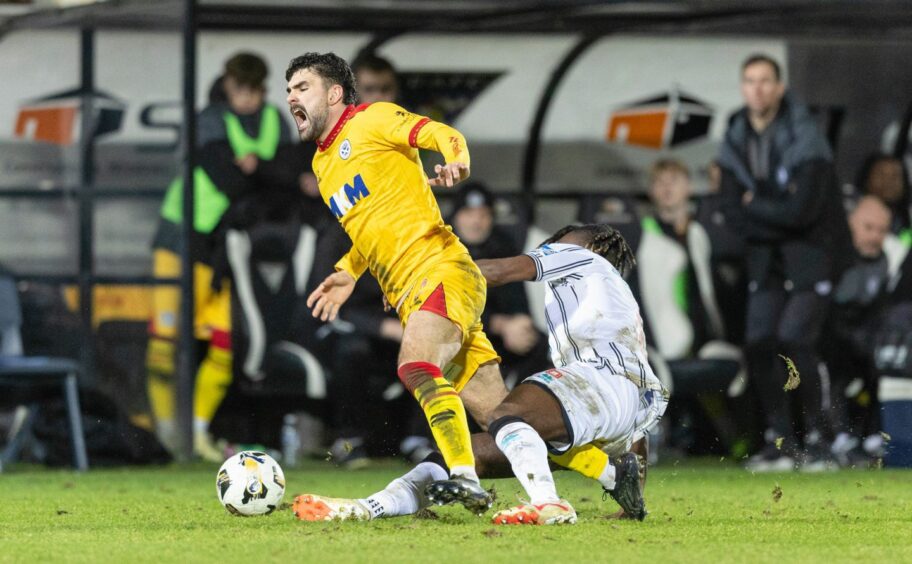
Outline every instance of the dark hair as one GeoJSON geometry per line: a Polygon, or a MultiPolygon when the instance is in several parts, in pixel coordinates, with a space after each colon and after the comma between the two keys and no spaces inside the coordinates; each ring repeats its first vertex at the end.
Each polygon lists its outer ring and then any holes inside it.
{"type": "Polygon", "coordinates": [[[454,214],[463,208],[484,206],[493,209],[495,204],[495,198],[492,192],[482,182],[472,180],[460,186],[454,198],[453,212],[454,214]]]}
{"type": "Polygon", "coordinates": [[[894,221],[900,228],[909,228],[911,223],[909,209],[912,204],[912,189],[906,165],[903,159],[883,152],[875,152],[868,155],[857,173],[855,189],[862,195],[868,194],[867,187],[869,177],[875,165],[884,161],[894,161],[899,163],[902,171],[903,194],[898,202],[886,203],[893,213],[894,221]]]}
{"type": "Polygon", "coordinates": [[[340,85],[343,89],[343,100],[346,105],[356,103],[357,97],[353,72],[345,60],[331,52],[322,54],[313,52],[309,52],[291,60],[285,74],[286,81],[290,80],[295,73],[304,69],[309,69],[321,77],[327,85],[340,85]]]}
{"type": "Polygon", "coordinates": [[[383,72],[387,72],[391,73],[395,76],[397,72],[395,68],[388,59],[379,56],[372,53],[360,54],[352,63],[351,66],[352,71],[355,75],[362,70],[367,70],[378,73],[383,72]]]}
{"type": "Polygon", "coordinates": [[[224,104],[228,102],[227,94],[226,94],[224,86],[224,75],[221,75],[216,78],[210,86],[208,97],[209,104],[224,104]]]}
{"type": "Polygon", "coordinates": [[[769,65],[773,68],[776,80],[781,82],[781,68],[778,62],[770,56],[762,53],[756,53],[751,55],[742,63],[741,70],[742,74],[748,67],[758,63],[764,63],[769,65]]]}
{"type": "Polygon", "coordinates": [[[268,68],[264,60],[257,55],[247,52],[242,52],[234,55],[225,62],[224,75],[226,77],[230,76],[240,85],[247,86],[253,88],[263,88],[268,72],[268,68]]]}
{"type": "Polygon", "coordinates": [[[584,247],[608,260],[619,271],[622,276],[626,276],[636,264],[634,254],[626,241],[619,232],[606,223],[598,224],[569,225],[561,229],[541,244],[545,245],[555,243],[570,233],[579,233],[586,241],[584,247]]]}

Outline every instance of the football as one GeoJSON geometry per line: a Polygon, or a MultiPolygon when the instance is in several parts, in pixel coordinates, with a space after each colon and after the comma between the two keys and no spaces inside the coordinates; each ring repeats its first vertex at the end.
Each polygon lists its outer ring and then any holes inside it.
{"type": "Polygon", "coordinates": [[[282,469],[274,459],[263,452],[251,451],[243,451],[226,460],[218,471],[216,480],[217,494],[220,502],[231,514],[245,516],[269,514],[277,508],[283,497],[285,489],[285,479],[282,469]]]}

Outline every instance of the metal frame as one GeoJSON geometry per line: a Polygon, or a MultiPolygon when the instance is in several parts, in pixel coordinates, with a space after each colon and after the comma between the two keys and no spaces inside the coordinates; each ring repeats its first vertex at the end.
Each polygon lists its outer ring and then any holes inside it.
{"type": "Polygon", "coordinates": [[[80,177],[80,186],[78,194],[79,224],[79,304],[82,324],[80,353],[83,377],[94,381],[95,373],[93,334],[94,242],[94,205],[93,198],[95,174],[94,162],[95,152],[95,119],[92,94],[95,80],[95,44],[94,29],[83,28],[80,35],[81,92],[80,177]]]}
{"type": "Polygon", "coordinates": [[[195,105],[196,93],[197,11],[196,0],[184,0],[183,53],[183,120],[185,127],[181,145],[183,156],[183,190],[181,236],[182,245],[181,266],[180,348],[176,390],[178,422],[180,426],[182,455],[187,461],[193,457],[193,396],[196,367],[194,329],[194,271],[192,257],[190,253],[195,214],[195,186],[194,179],[196,135],[196,116],[195,105]]]}
{"type": "MultiPolygon", "coordinates": [[[[91,375],[92,289],[95,283],[174,283],[149,277],[111,277],[94,275],[93,199],[104,197],[153,197],[153,191],[118,193],[94,189],[94,149],[91,90],[94,80],[94,30],[104,28],[182,31],[183,48],[183,115],[185,127],[182,143],[184,189],[182,238],[185,250],[189,247],[194,205],[193,174],[196,131],[195,106],[196,40],[199,29],[240,30],[268,29],[342,31],[368,28],[378,35],[361,50],[370,52],[392,37],[405,32],[480,33],[578,33],[582,38],[554,69],[538,103],[522,163],[522,198],[529,205],[536,198],[571,196],[536,193],[536,169],[544,121],[555,92],[570,66],[598,39],[619,32],[649,32],[654,33],[794,37],[848,37],[862,39],[907,41],[912,27],[912,4],[899,0],[874,0],[862,3],[850,0],[767,0],[759,3],[734,0],[661,0],[632,7],[626,0],[468,0],[459,3],[434,0],[389,0],[380,4],[365,0],[352,0],[341,5],[331,0],[276,0],[271,4],[253,2],[190,0],[109,0],[105,2],[63,9],[55,8],[14,17],[0,24],[0,40],[9,31],[55,27],[75,27],[81,30],[82,110],[83,119],[81,145],[81,174],[78,194],[80,222],[79,290],[83,328],[83,358],[85,374],[91,375]]],[[[192,394],[195,362],[193,356],[193,270],[188,253],[182,253],[181,355],[178,385],[178,410],[182,433],[182,453],[188,460],[192,453],[192,394]]],[[[0,197],[50,197],[49,192],[0,190],[0,197]]],[[[902,122],[906,129],[912,124],[912,106],[902,122]]],[[[35,278],[69,280],[73,277],[42,277],[35,278]]],[[[905,148],[903,131],[897,149],[905,148]]]]}

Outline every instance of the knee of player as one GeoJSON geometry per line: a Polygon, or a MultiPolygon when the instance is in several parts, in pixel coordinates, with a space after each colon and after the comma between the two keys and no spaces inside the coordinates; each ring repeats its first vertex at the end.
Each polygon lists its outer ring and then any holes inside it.
{"type": "Polygon", "coordinates": [[[500,427],[499,422],[510,421],[523,420],[523,411],[520,405],[510,402],[501,402],[492,412],[488,418],[487,423],[487,428],[489,432],[496,434],[496,429],[500,427]]]}

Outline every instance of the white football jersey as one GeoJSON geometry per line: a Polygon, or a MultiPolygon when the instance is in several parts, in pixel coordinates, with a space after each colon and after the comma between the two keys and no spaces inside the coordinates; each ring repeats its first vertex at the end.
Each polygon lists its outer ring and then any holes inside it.
{"type": "Polygon", "coordinates": [[[545,303],[551,358],[557,368],[580,362],[594,365],[602,374],[628,377],[640,390],[642,416],[637,418],[637,431],[652,425],[664,413],[669,394],[648,364],[643,324],[638,305],[628,285],[615,267],[602,257],[578,245],[554,243],[542,246],[526,254],[532,258],[536,267],[536,280],[547,284],[545,303]]]}

